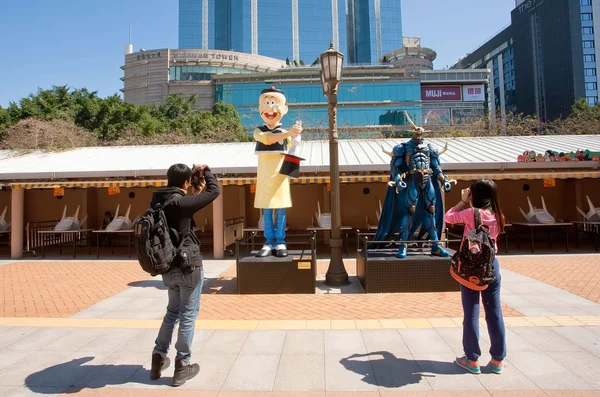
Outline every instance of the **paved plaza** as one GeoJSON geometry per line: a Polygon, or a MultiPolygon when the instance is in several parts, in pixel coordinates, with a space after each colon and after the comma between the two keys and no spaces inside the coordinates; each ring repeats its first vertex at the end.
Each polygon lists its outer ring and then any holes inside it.
{"type": "MultiPolygon", "coordinates": [[[[149,381],[150,354],[166,304],[166,292],[159,278],[149,278],[134,261],[0,261],[0,396],[12,397],[33,395],[136,396],[363,396],[600,396],[600,255],[501,256],[503,284],[502,298],[507,329],[508,353],[504,375],[495,375],[485,366],[481,375],[468,374],[451,362],[458,355],[462,355],[460,294],[455,292],[412,294],[364,294],[355,275],[355,261],[345,260],[353,285],[332,290],[319,281],[316,295],[235,295],[235,261],[206,261],[204,293],[193,346],[195,360],[201,364],[200,374],[178,390],[169,387],[172,366],[158,382],[149,381]]],[[[482,351],[490,347],[482,317],[482,351]]],[[[321,261],[317,272],[322,280],[328,262],[321,261]]],[[[486,365],[490,358],[486,352],[479,363],[486,365]]]]}

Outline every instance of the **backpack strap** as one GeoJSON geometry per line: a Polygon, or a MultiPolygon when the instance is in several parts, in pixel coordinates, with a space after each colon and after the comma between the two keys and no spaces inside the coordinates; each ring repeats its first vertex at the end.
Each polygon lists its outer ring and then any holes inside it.
{"type": "Polygon", "coordinates": [[[157,203],[156,205],[156,209],[160,209],[164,210],[166,208],[171,204],[177,199],[178,194],[174,193],[170,195],[164,203],[157,203]]]}
{"type": "Polygon", "coordinates": [[[480,211],[478,208],[474,208],[475,226],[475,228],[481,227],[482,223],[480,211]]]}

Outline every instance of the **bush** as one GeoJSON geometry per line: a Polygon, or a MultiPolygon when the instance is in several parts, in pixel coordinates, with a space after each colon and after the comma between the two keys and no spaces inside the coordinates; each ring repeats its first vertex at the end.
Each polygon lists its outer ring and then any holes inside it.
{"type": "Polygon", "coordinates": [[[10,149],[20,151],[41,150],[48,151],[60,151],[67,150],[79,147],[98,146],[100,142],[95,135],[84,129],[75,125],[71,121],[59,120],[53,120],[49,121],[32,118],[28,118],[20,121],[8,128],[5,132],[5,136],[2,142],[2,146],[6,149],[10,149]]]}
{"type": "Polygon", "coordinates": [[[0,142],[6,147],[18,147],[24,149],[31,143],[29,149],[59,150],[84,144],[109,144],[126,141],[137,144],[143,144],[147,142],[167,144],[182,140],[186,142],[192,139],[194,143],[244,141],[249,138],[237,112],[233,106],[221,103],[216,104],[211,111],[202,111],[194,108],[198,96],[185,97],[178,95],[169,95],[164,105],[143,105],[137,106],[124,102],[117,94],[104,98],[98,97],[97,92],[81,89],[70,90],[67,86],[55,86],[48,90],[41,90],[22,99],[17,103],[10,103],[7,109],[0,107],[0,142]],[[31,136],[36,136],[34,141],[16,139],[14,135],[14,130],[25,131],[31,136]],[[58,127],[65,128],[64,137],[71,137],[57,144],[53,138],[61,136],[58,127]],[[62,120],[64,123],[45,123],[43,122],[62,120]],[[39,142],[47,138],[49,142],[39,142]],[[177,135],[184,136],[180,140],[177,135]],[[85,140],[93,137],[93,141],[85,140]],[[25,124],[19,124],[25,120],[25,124]],[[85,135],[86,139],[80,139],[85,135]]]}

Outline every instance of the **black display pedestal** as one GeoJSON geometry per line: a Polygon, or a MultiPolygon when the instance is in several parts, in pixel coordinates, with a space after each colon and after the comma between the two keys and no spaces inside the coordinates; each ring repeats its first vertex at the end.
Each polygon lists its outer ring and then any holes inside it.
{"type": "Polygon", "coordinates": [[[256,252],[251,252],[248,256],[241,258],[237,261],[237,281],[239,294],[315,294],[316,282],[316,256],[313,250],[289,250],[287,258],[279,258],[272,256],[261,258],[256,257],[256,252]]]}
{"type": "Polygon", "coordinates": [[[442,258],[430,255],[428,251],[409,252],[408,257],[404,259],[396,258],[397,249],[368,250],[366,258],[361,249],[357,253],[357,274],[366,293],[390,293],[413,292],[439,292],[460,291],[459,283],[454,280],[449,273],[450,265],[450,258],[442,258]]]}

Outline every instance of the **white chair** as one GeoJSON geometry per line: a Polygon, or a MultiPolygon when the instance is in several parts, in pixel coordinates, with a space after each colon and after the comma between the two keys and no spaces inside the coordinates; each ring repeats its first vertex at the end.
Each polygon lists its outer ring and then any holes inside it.
{"type": "Polygon", "coordinates": [[[315,213],[318,225],[320,228],[329,229],[331,228],[331,214],[329,213],[321,213],[320,207],[320,203],[318,201],[317,203],[318,209],[318,213],[315,213]]]}
{"type": "Polygon", "coordinates": [[[55,226],[54,231],[75,231],[81,229],[81,225],[85,224],[87,220],[88,216],[87,215],[81,220],[78,219],[80,207],[79,205],[73,217],[66,217],[67,207],[66,205],[64,208],[62,217],[59,223],[55,226]]]}
{"type": "Polygon", "coordinates": [[[201,233],[204,233],[207,225],[208,225],[208,219],[209,218],[205,217],[204,224],[200,229],[201,233]]]}
{"type": "Polygon", "coordinates": [[[106,228],[107,232],[108,231],[131,230],[133,228],[133,224],[130,216],[131,204],[130,204],[125,215],[120,217],[119,214],[120,205],[118,205],[116,210],[114,219],[106,228]]]}
{"type": "Polygon", "coordinates": [[[556,223],[555,219],[547,210],[545,202],[543,197],[541,197],[542,205],[543,209],[534,208],[531,202],[529,197],[527,197],[528,202],[529,206],[529,212],[525,213],[521,208],[519,208],[522,215],[526,218],[527,222],[531,223],[544,224],[549,224],[556,223]]]}
{"type": "Polygon", "coordinates": [[[261,210],[261,213],[260,218],[258,224],[258,229],[263,230],[264,230],[264,216],[262,212],[261,210]]]}
{"type": "Polygon", "coordinates": [[[586,196],[589,206],[589,210],[587,214],[578,207],[575,207],[578,211],[584,218],[587,222],[600,222],[600,208],[596,208],[589,197],[590,196],[586,196]]]}
{"type": "Polygon", "coordinates": [[[375,225],[371,225],[369,221],[369,217],[367,215],[366,218],[366,224],[368,229],[376,228],[380,221],[382,210],[382,205],[380,200],[378,200],[379,202],[379,210],[377,210],[375,211],[377,222],[377,224],[375,225]]]}
{"type": "Polygon", "coordinates": [[[10,231],[10,223],[7,223],[5,219],[8,207],[5,207],[0,218],[0,232],[10,231]]]}

